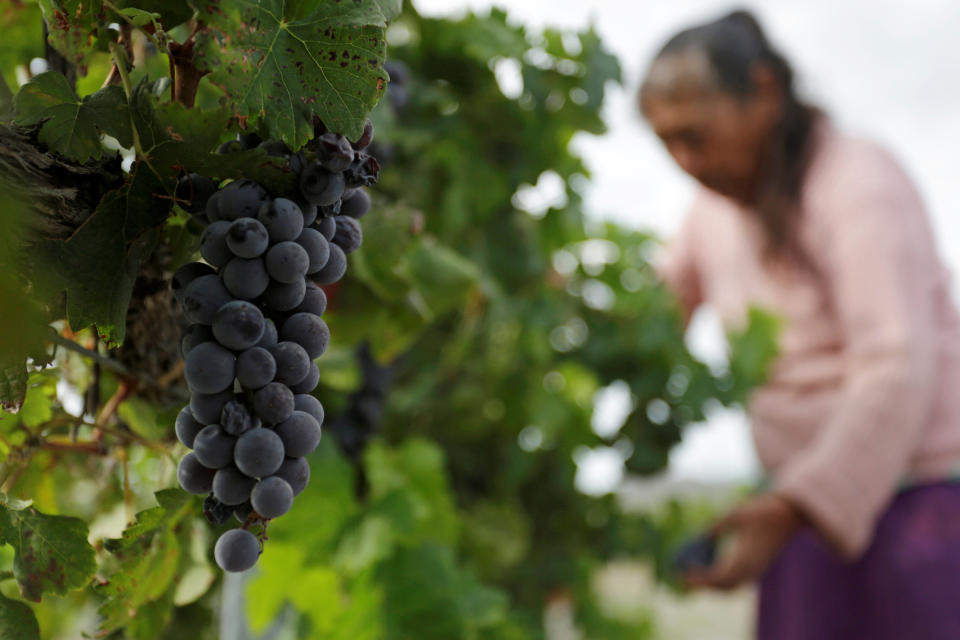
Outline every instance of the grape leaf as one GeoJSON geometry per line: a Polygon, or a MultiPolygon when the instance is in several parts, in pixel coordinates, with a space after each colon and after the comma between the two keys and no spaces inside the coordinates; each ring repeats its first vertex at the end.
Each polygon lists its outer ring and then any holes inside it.
{"type": "Polygon", "coordinates": [[[96,569],[95,552],[87,541],[88,527],[81,519],[71,517],[46,515],[25,503],[2,496],[0,500],[0,542],[10,544],[15,550],[13,571],[23,597],[29,600],[39,602],[44,593],[66,594],[70,589],[86,585],[96,569]]]}
{"type": "Polygon", "coordinates": [[[128,183],[119,189],[106,194],[90,217],[66,240],[47,240],[38,244],[36,250],[41,258],[37,263],[45,266],[36,272],[37,288],[51,296],[66,289],[67,316],[76,331],[96,322],[104,340],[110,343],[122,343],[125,333],[125,320],[133,285],[141,262],[149,255],[159,238],[159,230],[169,211],[171,201],[155,196],[164,194],[164,190],[155,176],[142,164],[135,167],[128,183]]]}
{"type": "Polygon", "coordinates": [[[6,412],[17,413],[21,408],[25,398],[27,389],[26,385],[28,376],[25,362],[0,362],[0,409],[6,412]]]}
{"type": "Polygon", "coordinates": [[[101,629],[108,631],[125,626],[139,609],[163,596],[172,585],[179,574],[182,544],[178,534],[185,518],[198,511],[197,500],[179,489],[166,489],[155,494],[159,506],[138,513],[134,523],[124,531],[121,538],[105,540],[104,546],[119,562],[108,583],[96,588],[105,598],[98,611],[102,616],[101,629]]]}
{"type": "Polygon", "coordinates": [[[6,598],[0,594],[0,638],[15,638],[21,640],[40,640],[40,635],[38,622],[33,611],[27,604],[6,598]]]}
{"type": "Polygon", "coordinates": [[[318,115],[329,128],[356,140],[361,135],[366,117],[383,94],[387,79],[382,67],[386,49],[384,30],[388,20],[399,12],[399,0],[355,0],[351,2],[322,2],[307,0],[299,2],[238,0],[228,3],[221,0],[195,0],[198,11],[209,27],[197,35],[196,65],[210,72],[210,80],[227,94],[233,114],[242,121],[249,117],[260,118],[267,126],[270,136],[282,139],[297,150],[313,136],[313,114],[318,115]]]}
{"type": "Polygon", "coordinates": [[[193,14],[193,10],[186,0],[116,0],[112,3],[128,16],[135,17],[135,21],[145,19],[145,14],[157,14],[164,28],[167,32],[174,27],[187,21],[193,14]]]}
{"type": "Polygon", "coordinates": [[[101,0],[40,0],[39,4],[45,21],[49,29],[49,43],[77,67],[79,75],[86,75],[86,65],[89,57],[97,48],[101,35],[101,27],[107,21],[101,0]]]}
{"type": "Polygon", "coordinates": [[[126,99],[122,89],[113,84],[81,99],[73,91],[62,74],[58,72],[46,72],[35,77],[21,88],[14,98],[17,124],[32,125],[43,122],[39,132],[39,140],[53,151],[78,162],[85,162],[90,159],[99,159],[102,154],[100,132],[116,137],[123,146],[129,147],[132,143],[132,131],[126,99]]]}

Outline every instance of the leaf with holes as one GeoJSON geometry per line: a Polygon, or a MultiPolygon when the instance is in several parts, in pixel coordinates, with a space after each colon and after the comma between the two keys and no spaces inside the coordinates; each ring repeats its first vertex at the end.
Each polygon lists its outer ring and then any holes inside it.
{"type": "Polygon", "coordinates": [[[89,581],[96,569],[95,552],[87,541],[88,529],[86,524],[78,518],[47,515],[40,512],[28,503],[14,500],[0,494],[0,542],[11,545],[15,551],[13,571],[23,597],[29,600],[39,602],[44,593],[66,594],[69,590],[83,586],[89,581]]]}
{"type": "Polygon", "coordinates": [[[39,140],[52,150],[70,159],[85,163],[89,159],[99,159],[102,154],[100,132],[116,137],[122,145],[129,147],[132,143],[132,131],[126,99],[122,89],[114,84],[80,99],[60,72],[46,72],[35,77],[20,89],[14,100],[17,124],[32,125],[43,122],[39,132],[39,140]]]}
{"type": "Polygon", "coordinates": [[[55,48],[68,60],[77,66],[80,75],[86,75],[86,67],[89,57],[101,44],[106,16],[101,0],[40,0],[39,4],[45,21],[49,29],[49,42],[55,48]]]}
{"type": "Polygon", "coordinates": [[[104,546],[119,563],[110,576],[109,583],[96,588],[106,598],[98,610],[102,617],[101,628],[105,631],[122,627],[129,622],[137,610],[160,598],[175,584],[175,580],[180,574],[180,564],[183,554],[183,524],[184,519],[199,511],[197,500],[179,489],[166,489],[155,494],[159,506],[148,509],[137,514],[135,522],[124,531],[121,538],[106,540],[104,546]]]}
{"type": "Polygon", "coordinates": [[[384,34],[387,21],[399,12],[400,0],[356,0],[352,2],[322,2],[303,0],[299,2],[238,0],[229,4],[221,0],[195,0],[199,14],[209,27],[197,35],[196,65],[210,72],[210,80],[227,94],[232,109],[239,119],[255,118],[264,120],[271,137],[280,138],[298,149],[313,136],[312,116],[318,115],[328,127],[355,140],[361,135],[366,117],[382,95],[387,79],[382,67],[386,49],[384,34]]]}

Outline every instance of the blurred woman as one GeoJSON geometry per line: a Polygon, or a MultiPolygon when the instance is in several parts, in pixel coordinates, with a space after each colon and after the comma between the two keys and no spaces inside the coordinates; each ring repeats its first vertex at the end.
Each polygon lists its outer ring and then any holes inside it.
{"type": "Polygon", "coordinates": [[[754,16],[740,10],[718,20],[683,31],[669,40],[652,62],[638,95],[641,112],[679,166],[701,184],[693,206],[660,265],[661,278],[675,291],[688,315],[703,302],[715,308],[729,327],[743,321],[751,304],[772,310],[784,318],[779,354],[767,383],[753,394],[747,408],[758,455],[771,476],[771,489],[739,507],[717,524],[716,532],[731,534],[732,544],[713,567],[687,577],[692,586],[727,588],[760,578],[758,637],[762,640],[943,640],[960,638],[960,484],[949,481],[960,469],[960,324],[924,205],[909,177],[889,153],[876,144],[840,133],[822,112],[797,98],[790,64],[773,49],[754,16]]]}

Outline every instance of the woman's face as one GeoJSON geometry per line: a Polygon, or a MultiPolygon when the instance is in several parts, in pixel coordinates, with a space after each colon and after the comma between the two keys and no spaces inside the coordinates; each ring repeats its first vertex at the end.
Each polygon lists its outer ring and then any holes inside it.
{"type": "Polygon", "coordinates": [[[751,203],[760,181],[765,157],[765,143],[777,121],[780,111],[780,98],[773,76],[765,68],[756,69],[754,93],[743,98],[715,88],[709,69],[704,70],[704,57],[696,53],[681,53],[665,56],[653,64],[640,99],[641,111],[670,154],[682,169],[705,186],[719,193],[745,203],[751,203]]]}

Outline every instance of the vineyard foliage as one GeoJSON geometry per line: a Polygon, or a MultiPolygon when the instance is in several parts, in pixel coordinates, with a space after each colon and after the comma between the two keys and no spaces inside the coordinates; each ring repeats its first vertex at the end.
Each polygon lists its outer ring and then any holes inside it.
{"type": "Polygon", "coordinates": [[[685,425],[703,419],[706,406],[739,403],[762,378],[774,348],[775,320],[757,311],[732,339],[730,367],[713,371],[688,353],[676,303],[657,282],[649,262],[658,242],[651,235],[585,217],[582,197],[590,172],[569,144],[575,135],[603,134],[604,95],[622,72],[595,32],[529,31],[499,11],[450,19],[427,18],[396,0],[15,0],[0,7],[0,397],[0,638],[219,638],[229,623],[240,639],[285,629],[289,637],[328,639],[543,639],[543,609],[552,602],[571,601],[576,624],[587,638],[651,638],[655,623],[641,602],[632,618],[612,616],[591,585],[596,570],[615,558],[646,558],[667,581],[669,552],[702,515],[675,506],[655,513],[625,513],[613,492],[593,495],[575,489],[578,463],[589,450],[610,447],[633,474],[661,472],[685,425]],[[317,395],[327,411],[323,441],[310,458],[312,478],[291,511],[271,524],[265,553],[251,573],[226,579],[213,562],[212,543],[222,529],[204,521],[199,499],[176,487],[176,460],[186,451],[173,434],[174,419],[188,397],[177,346],[183,319],[169,288],[172,271],[198,256],[199,225],[176,203],[176,179],[186,170],[225,179],[249,178],[282,193],[293,179],[283,163],[260,149],[217,155],[220,143],[251,132],[300,148],[312,137],[316,118],[352,140],[370,117],[382,175],[345,279],[327,289],[331,346],[321,362],[317,395]],[[630,389],[632,409],[617,433],[602,437],[592,427],[597,392],[615,383],[630,389]],[[555,197],[541,204],[549,184],[555,197]]]}

